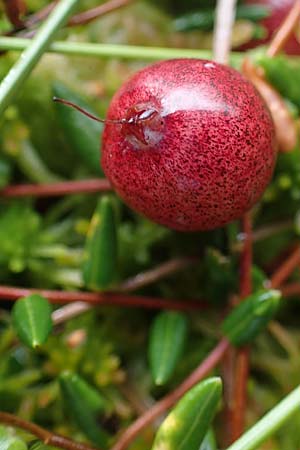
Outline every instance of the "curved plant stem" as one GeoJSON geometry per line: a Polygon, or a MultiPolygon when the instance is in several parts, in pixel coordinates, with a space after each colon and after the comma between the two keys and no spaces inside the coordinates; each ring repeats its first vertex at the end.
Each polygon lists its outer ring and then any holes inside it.
{"type": "Polygon", "coordinates": [[[11,69],[0,85],[0,115],[4,111],[9,104],[20,89],[23,83],[47,48],[57,31],[66,21],[73,11],[79,0],[61,0],[37,33],[33,40],[29,42],[28,48],[24,52],[16,63],[11,69]]]}
{"type": "Polygon", "coordinates": [[[103,293],[76,291],[62,291],[38,289],[32,289],[0,285],[0,299],[11,300],[17,300],[18,298],[27,296],[33,293],[37,293],[43,296],[53,303],[68,303],[76,301],[83,301],[94,305],[111,306],[136,307],[141,307],[149,309],[163,309],[186,310],[200,310],[206,308],[206,305],[199,301],[190,301],[170,300],[151,297],[126,295],[125,293],[103,293]]]}
{"type": "Polygon", "coordinates": [[[68,438],[53,433],[33,423],[24,420],[12,414],[0,411],[0,422],[11,426],[20,428],[29,432],[39,438],[43,442],[47,445],[58,447],[68,450],[95,450],[95,448],[85,444],[76,442],[68,438]]]}
{"type": "Polygon", "coordinates": [[[130,425],[111,450],[125,450],[134,439],[141,431],[143,429],[176,403],[184,394],[203,378],[217,365],[224,355],[229,346],[228,340],[222,339],[214,349],[188,377],[173,391],[164,397],[145,413],[138,418],[132,425],[130,425]]]}
{"type": "Polygon", "coordinates": [[[275,432],[295,413],[299,411],[300,399],[300,387],[298,387],[293,391],[249,430],[239,439],[230,446],[227,450],[253,450],[259,448],[262,443],[275,432]]]}
{"type": "Polygon", "coordinates": [[[90,193],[111,191],[112,189],[110,182],[106,179],[87,179],[89,180],[68,181],[38,185],[36,184],[12,185],[7,187],[0,191],[0,196],[5,197],[28,197],[26,196],[42,197],[59,196],[69,194],[90,193]]]}
{"type": "MultiPolygon", "coordinates": [[[[230,432],[229,441],[233,442],[243,433],[244,427],[245,417],[247,402],[247,387],[249,368],[249,364],[250,348],[243,348],[236,351],[232,387],[233,385],[232,396],[230,400],[229,411],[229,416],[230,422],[228,425],[230,432]]],[[[252,224],[251,213],[246,213],[242,219],[242,233],[244,237],[244,243],[240,261],[240,286],[239,293],[240,301],[251,294],[252,288],[252,281],[251,276],[253,247],[252,232],[252,224]]]]}
{"type": "Polygon", "coordinates": [[[275,289],[280,288],[281,284],[282,285],[295,269],[296,267],[300,265],[300,245],[298,245],[293,251],[286,261],[274,272],[270,279],[270,283],[271,287],[275,289]]]}
{"type": "MultiPolygon", "coordinates": [[[[212,53],[207,50],[179,49],[175,48],[151,47],[125,45],[103,44],[72,42],[68,42],[58,41],[50,45],[47,50],[50,52],[81,56],[97,56],[105,58],[112,58],[117,57],[121,59],[131,59],[152,60],[166,59],[184,57],[189,57],[211,59],[212,53]]],[[[30,39],[11,37],[0,37],[0,50],[12,50],[21,51],[27,48],[30,44],[30,39]]],[[[240,62],[244,55],[237,52],[231,52],[230,59],[233,62],[240,62]]]]}
{"type": "Polygon", "coordinates": [[[267,50],[267,56],[272,57],[276,56],[284,47],[293,32],[298,24],[300,17],[300,0],[295,0],[294,4],[289,13],[285,19],[276,33],[267,50]]]}
{"type": "Polygon", "coordinates": [[[216,17],[213,42],[213,53],[215,61],[224,64],[228,64],[231,45],[232,29],[235,18],[237,0],[217,0],[216,17]]]}

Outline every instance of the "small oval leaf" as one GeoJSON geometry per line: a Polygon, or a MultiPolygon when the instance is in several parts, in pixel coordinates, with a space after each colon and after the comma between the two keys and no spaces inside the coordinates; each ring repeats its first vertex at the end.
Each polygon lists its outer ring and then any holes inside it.
{"type": "Polygon", "coordinates": [[[102,429],[97,420],[98,418],[99,412],[103,411],[105,403],[104,398],[91,386],[82,379],[79,375],[69,372],[65,372],[60,375],[59,380],[63,398],[69,411],[70,411],[74,420],[78,426],[94,444],[105,448],[108,446],[109,436],[107,432],[103,429],[102,429]]]}
{"type": "Polygon", "coordinates": [[[244,300],[227,316],[222,325],[222,329],[224,334],[233,345],[239,346],[247,344],[253,340],[266,326],[273,317],[277,310],[281,296],[281,292],[277,290],[270,290],[259,291],[248,297],[244,300]]]}
{"type": "Polygon", "coordinates": [[[83,267],[83,279],[85,284],[88,288],[96,291],[106,289],[112,286],[116,279],[118,263],[118,253],[117,230],[115,208],[111,199],[109,196],[105,196],[100,199],[93,215],[88,233],[86,244],[83,267]]]}
{"type": "Polygon", "coordinates": [[[152,450],[198,450],[204,438],[215,415],[221,397],[222,389],[222,383],[220,378],[215,377],[207,379],[198,384],[185,394],[167,417],[159,429],[156,435],[152,450]]]}
{"type": "Polygon", "coordinates": [[[38,347],[46,341],[52,329],[51,307],[48,301],[43,297],[37,294],[33,294],[20,299],[14,304],[12,311],[12,323],[21,341],[26,345],[32,348],[38,347]]]}
{"type": "Polygon", "coordinates": [[[167,311],[158,314],[155,319],[150,330],[149,351],[149,362],[153,380],[156,385],[163,385],[169,380],[172,375],[178,361],[183,353],[184,345],[187,333],[187,319],[185,315],[178,312],[167,311]]]}

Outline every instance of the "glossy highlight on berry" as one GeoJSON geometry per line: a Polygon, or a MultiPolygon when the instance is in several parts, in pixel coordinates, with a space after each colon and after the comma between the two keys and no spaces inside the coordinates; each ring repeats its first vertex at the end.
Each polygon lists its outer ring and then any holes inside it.
{"type": "Polygon", "coordinates": [[[253,206],[262,195],[272,175],[276,158],[276,148],[273,123],[268,110],[255,88],[235,70],[211,61],[195,59],[176,59],[156,63],[135,74],[113,97],[108,113],[102,140],[102,167],[117,193],[129,206],[156,222],[177,230],[186,231],[207,230],[222,226],[239,217],[253,206]],[[122,118],[127,120],[121,123],[122,118]]]}

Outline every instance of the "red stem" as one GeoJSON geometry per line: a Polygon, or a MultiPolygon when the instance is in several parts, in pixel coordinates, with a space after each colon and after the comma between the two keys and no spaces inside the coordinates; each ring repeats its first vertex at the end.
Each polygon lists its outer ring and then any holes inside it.
{"type": "Polygon", "coordinates": [[[3,423],[26,430],[37,437],[43,442],[47,445],[58,447],[67,450],[96,450],[95,448],[83,443],[76,442],[70,439],[60,435],[57,435],[33,423],[24,420],[12,414],[0,411],[0,422],[3,423]]]}
{"type": "MultiPolygon", "coordinates": [[[[233,375],[233,380],[232,384],[233,388],[232,395],[229,406],[228,417],[230,421],[229,426],[229,441],[232,443],[241,436],[244,430],[245,418],[247,403],[247,390],[249,363],[250,349],[243,348],[245,349],[239,349],[236,353],[233,375]]],[[[240,302],[245,297],[249,296],[252,290],[252,277],[251,275],[253,250],[252,222],[250,212],[244,215],[242,222],[242,232],[244,236],[244,244],[240,262],[240,302]]]]}
{"type": "Polygon", "coordinates": [[[202,379],[217,365],[224,355],[229,346],[228,340],[222,339],[210,354],[206,358],[178,387],[163,398],[158,402],[144,414],[139,417],[133,424],[129,426],[111,450],[125,450],[129,445],[142,430],[172,406],[189,390],[202,379]]]}
{"type": "Polygon", "coordinates": [[[300,265],[300,245],[297,245],[295,249],[293,250],[291,254],[284,262],[273,274],[270,279],[270,285],[274,288],[280,288],[281,284],[283,284],[295,269],[296,267],[300,265]]]}
{"type": "Polygon", "coordinates": [[[291,283],[281,286],[280,289],[282,293],[283,297],[293,296],[300,295],[300,282],[294,282],[292,283],[291,283]]]}
{"type": "Polygon", "coordinates": [[[124,293],[118,293],[108,292],[98,293],[78,291],[62,291],[38,289],[31,289],[0,285],[0,299],[9,300],[15,300],[29,295],[33,293],[37,293],[43,296],[53,303],[68,303],[76,301],[81,301],[96,305],[108,306],[139,307],[150,309],[162,309],[187,310],[199,310],[204,309],[208,306],[204,302],[187,300],[183,301],[177,300],[170,300],[151,297],[129,295],[124,293]]]}
{"type": "Polygon", "coordinates": [[[40,184],[42,185],[35,184],[13,185],[7,187],[0,191],[0,196],[5,197],[19,197],[34,196],[38,197],[59,196],[70,194],[91,193],[111,191],[112,187],[110,183],[107,179],[87,179],[89,180],[66,181],[48,184],[40,184]]]}

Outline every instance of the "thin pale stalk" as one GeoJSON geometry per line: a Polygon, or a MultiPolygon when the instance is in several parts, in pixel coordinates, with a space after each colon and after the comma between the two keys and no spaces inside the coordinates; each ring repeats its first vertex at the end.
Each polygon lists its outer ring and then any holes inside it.
{"type": "MultiPolygon", "coordinates": [[[[77,56],[96,56],[104,58],[134,59],[149,60],[155,60],[176,58],[183,57],[210,59],[212,55],[211,51],[205,50],[183,49],[171,48],[136,46],[126,45],[104,44],[73,42],[67,42],[59,41],[53,43],[48,47],[47,52],[51,52],[77,56]]],[[[31,41],[29,39],[13,37],[0,37],[0,50],[10,50],[21,51],[25,49],[29,46],[31,41]]],[[[232,62],[240,62],[243,56],[243,53],[231,52],[230,58],[232,62]]]]}
{"type": "Polygon", "coordinates": [[[215,16],[216,16],[214,33],[213,44],[213,53],[215,61],[224,64],[228,64],[231,46],[232,28],[234,23],[236,11],[236,6],[237,0],[218,0],[216,10],[215,16]]]}
{"type": "Polygon", "coordinates": [[[132,425],[130,425],[111,450],[125,450],[140,432],[147,426],[172,406],[189,390],[202,379],[217,365],[224,355],[229,345],[228,340],[222,339],[214,349],[188,377],[174,390],[165,396],[144,414],[139,417],[132,425]]]}
{"type": "Polygon", "coordinates": [[[293,391],[249,430],[239,439],[232,444],[227,450],[254,450],[260,447],[262,443],[268,439],[273,434],[294,414],[299,411],[300,399],[300,387],[298,387],[293,391]]]}
{"type": "Polygon", "coordinates": [[[9,72],[0,85],[0,114],[3,113],[20,89],[22,85],[33,69],[53,39],[56,33],[59,29],[67,20],[74,10],[79,1],[80,0],[61,0],[32,40],[28,42],[29,45],[9,72]]]}

